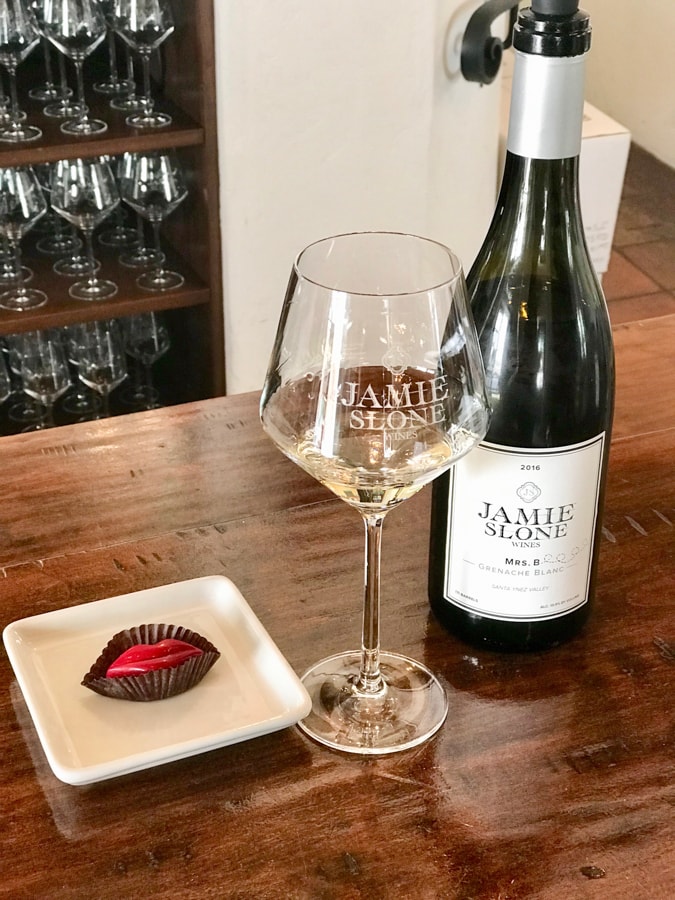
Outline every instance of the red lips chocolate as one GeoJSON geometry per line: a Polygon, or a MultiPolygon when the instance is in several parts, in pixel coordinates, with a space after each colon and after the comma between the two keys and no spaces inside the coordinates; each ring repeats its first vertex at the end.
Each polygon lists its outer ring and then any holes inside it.
{"type": "Polygon", "coordinates": [[[182,626],[158,624],[149,624],[130,628],[113,636],[83,679],[82,684],[97,693],[107,697],[147,702],[171,697],[191,689],[201,681],[220,656],[219,650],[204,637],[182,626]]]}
{"type": "Polygon", "coordinates": [[[141,675],[153,670],[169,668],[179,665],[192,657],[201,655],[204,651],[184,641],[173,639],[165,639],[155,644],[139,644],[131,647],[120,655],[108,668],[106,672],[106,677],[111,678],[122,677],[132,675],[141,675]]]}

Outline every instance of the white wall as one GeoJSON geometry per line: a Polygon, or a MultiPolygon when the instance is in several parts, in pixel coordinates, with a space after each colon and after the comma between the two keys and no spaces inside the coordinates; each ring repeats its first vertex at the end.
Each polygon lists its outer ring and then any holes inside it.
{"type": "Polygon", "coordinates": [[[292,261],[301,248],[313,240],[342,230],[379,229],[407,230],[434,237],[452,246],[468,267],[479,246],[495,205],[499,109],[499,84],[482,88],[444,70],[444,54],[455,18],[478,5],[478,0],[326,0],[215,0],[226,353],[228,394],[261,388],[292,261]]]}
{"type": "Polygon", "coordinates": [[[581,5],[590,13],[593,27],[592,46],[587,65],[587,100],[627,127],[636,143],[670,166],[675,167],[675,0],[582,0],[581,5]]]}

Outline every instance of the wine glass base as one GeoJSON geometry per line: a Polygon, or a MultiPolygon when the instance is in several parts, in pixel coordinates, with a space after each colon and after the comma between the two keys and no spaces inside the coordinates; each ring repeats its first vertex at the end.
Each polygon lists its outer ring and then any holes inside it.
{"type": "Polygon", "coordinates": [[[37,308],[46,304],[48,299],[47,295],[42,291],[35,289],[29,289],[22,291],[10,291],[0,294],[0,308],[16,311],[20,311],[37,308]]]}
{"type": "Polygon", "coordinates": [[[127,96],[134,88],[134,84],[131,80],[115,79],[108,79],[110,80],[94,83],[93,90],[97,93],[109,97],[127,96]]]}
{"type": "Polygon", "coordinates": [[[433,736],[444,722],[447,714],[447,697],[441,684],[424,665],[401,655],[392,653],[380,653],[380,669],[386,685],[384,693],[371,696],[355,691],[360,672],[361,656],[360,652],[346,652],[324,659],[313,666],[301,677],[312,701],[311,711],[297,726],[315,741],[336,750],[363,755],[384,755],[416,747],[433,736]]]}
{"type": "Polygon", "coordinates": [[[97,272],[100,268],[100,262],[96,259],[93,270],[90,261],[87,256],[71,256],[58,261],[53,265],[53,271],[60,275],[71,277],[79,277],[97,272]]]}
{"type": "Polygon", "coordinates": [[[126,124],[132,127],[142,129],[149,128],[149,129],[166,127],[172,123],[172,117],[165,113],[160,113],[154,112],[150,113],[141,111],[126,118],[126,124]]]}
{"type": "Polygon", "coordinates": [[[138,242],[138,235],[136,229],[123,226],[117,226],[98,235],[98,243],[104,246],[113,248],[137,246],[138,242]]]}
{"type": "Polygon", "coordinates": [[[152,291],[166,291],[175,289],[181,287],[184,283],[184,278],[179,273],[168,270],[163,270],[159,271],[153,271],[145,273],[136,279],[138,286],[145,290],[152,291]]]}
{"type": "Polygon", "coordinates": [[[63,133],[78,136],[87,136],[95,134],[100,134],[106,131],[108,126],[103,120],[86,118],[88,119],[77,119],[67,121],[61,124],[60,129],[63,133]]]}
{"type": "MultiPolygon", "coordinates": [[[[19,282],[19,278],[18,271],[10,271],[0,271],[0,287],[3,285],[17,285],[19,282]]],[[[21,271],[21,281],[25,284],[32,280],[34,274],[32,270],[26,266],[22,266],[21,271]]]]}
{"type": "Polygon", "coordinates": [[[67,98],[59,100],[44,107],[42,111],[44,115],[50,118],[74,118],[82,114],[83,108],[79,104],[69,102],[67,98]]]}
{"type": "Polygon", "coordinates": [[[63,411],[71,415],[82,417],[81,421],[85,421],[88,415],[97,413],[101,407],[101,401],[92,393],[81,392],[77,390],[75,392],[64,399],[61,404],[63,411]]]}
{"type": "Polygon", "coordinates": [[[0,141],[14,143],[30,142],[39,139],[42,135],[42,131],[37,126],[23,125],[14,125],[0,130],[0,141]]]}
{"type": "Polygon", "coordinates": [[[110,280],[96,278],[90,281],[78,282],[72,285],[69,290],[69,295],[75,299],[87,301],[95,301],[108,299],[116,295],[118,289],[116,284],[110,280]]]}
{"type": "Polygon", "coordinates": [[[62,256],[67,253],[71,253],[79,249],[82,245],[81,241],[73,235],[55,235],[38,240],[35,247],[38,251],[47,255],[62,256]]]}
{"type": "Polygon", "coordinates": [[[129,268],[146,268],[150,266],[159,266],[163,264],[165,258],[163,253],[147,248],[141,247],[132,252],[120,254],[118,261],[123,266],[129,268]]]}
{"type": "Polygon", "coordinates": [[[49,102],[57,99],[60,95],[59,90],[56,86],[46,84],[42,86],[32,89],[28,92],[28,96],[32,99],[41,102],[49,102]]]}
{"type": "Polygon", "coordinates": [[[131,94],[125,97],[122,97],[111,100],[109,104],[111,108],[122,112],[133,113],[142,111],[145,107],[145,103],[143,98],[131,94]]]}

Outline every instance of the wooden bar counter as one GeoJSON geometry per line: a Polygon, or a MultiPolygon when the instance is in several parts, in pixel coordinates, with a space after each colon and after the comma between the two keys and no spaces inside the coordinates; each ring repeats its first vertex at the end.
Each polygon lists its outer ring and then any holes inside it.
{"type": "MultiPolygon", "coordinates": [[[[0,850],[0,897],[46,900],[138,900],[144,898],[243,900],[504,900],[517,898],[638,900],[675,897],[675,376],[675,316],[617,326],[618,393],[597,601],[589,624],[581,637],[547,654],[503,655],[472,649],[446,633],[427,610],[426,577],[430,490],[426,490],[387,517],[383,553],[383,646],[421,659],[440,675],[449,692],[450,716],[435,739],[415,750],[375,760],[338,754],[311,743],[295,727],[171,763],[82,787],[67,786],[52,775],[5,652],[0,653],[0,744],[2,775],[0,850]]],[[[204,575],[225,574],[235,583],[297,673],[324,655],[359,645],[363,531],[359,517],[284,458],[265,437],[258,423],[256,395],[237,396],[0,439],[0,615],[2,627],[20,618],[204,575]]]]}

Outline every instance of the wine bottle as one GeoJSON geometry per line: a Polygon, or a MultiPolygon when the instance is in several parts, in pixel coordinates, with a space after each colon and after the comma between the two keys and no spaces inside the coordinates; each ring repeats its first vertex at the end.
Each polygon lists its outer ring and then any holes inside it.
{"type": "Polygon", "coordinates": [[[486,237],[466,280],[484,361],[492,416],[486,440],[434,484],[430,551],[429,596],[433,612],[454,633],[472,643],[503,650],[536,650],[552,647],[575,635],[587,618],[594,589],[614,398],[614,353],[606,304],[589,256],[580,213],[578,175],[584,96],[584,57],[590,45],[590,20],[575,0],[532,0],[531,7],[520,11],[513,36],[515,60],[505,167],[496,209],[486,237]]]}

